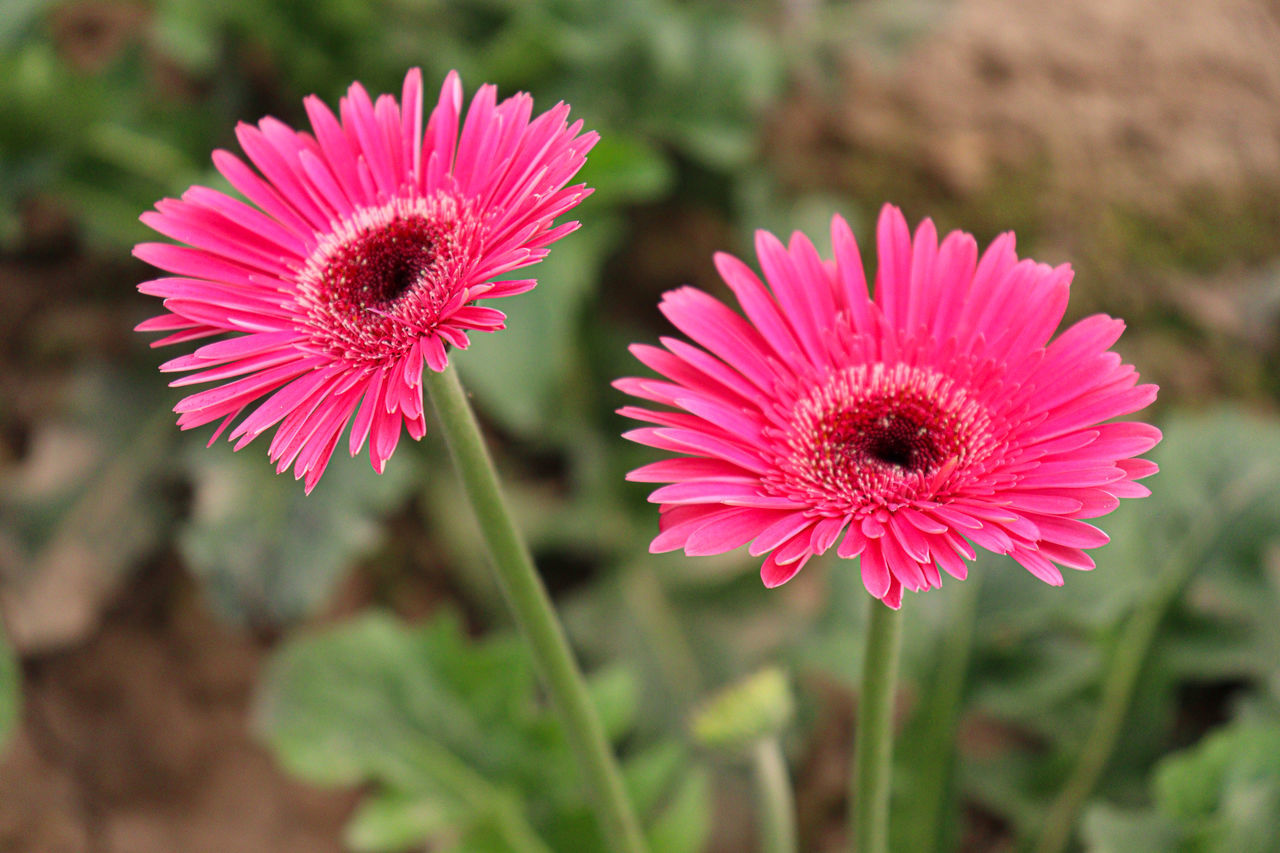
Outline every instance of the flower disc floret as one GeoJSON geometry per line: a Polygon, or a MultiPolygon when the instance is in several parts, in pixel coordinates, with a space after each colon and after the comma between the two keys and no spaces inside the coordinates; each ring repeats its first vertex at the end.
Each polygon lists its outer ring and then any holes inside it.
{"type": "Polygon", "coordinates": [[[925,368],[879,363],[853,366],[834,373],[793,407],[787,428],[775,432],[778,446],[788,451],[775,456],[774,469],[761,480],[773,493],[813,504],[815,510],[829,516],[869,514],[879,508],[893,509],[936,498],[973,466],[981,464],[997,449],[992,437],[990,413],[962,387],[941,373],[925,368]]]}

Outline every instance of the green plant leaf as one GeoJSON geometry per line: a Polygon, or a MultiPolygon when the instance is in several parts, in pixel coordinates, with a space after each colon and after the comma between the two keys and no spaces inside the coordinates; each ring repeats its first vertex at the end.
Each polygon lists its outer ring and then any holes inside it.
{"type": "Polygon", "coordinates": [[[393,853],[411,848],[425,838],[429,838],[458,829],[458,815],[446,805],[444,799],[401,793],[384,793],[368,796],[359,806],[346,828],[345,841],[350,848],[361,853],[393,853]]]}
{"type": "Polygon", "coordinates": [[[704,769],[698,768],[689,773],[682,781],[666,807],[653,822],[647,833],[650,849],[667,853],[697,853],[704,848],[711,829],[710,786],[710,776],[704,769]]]}
{"type": "MultiPolygon", "coordinates": [[[[517,639],[503,634],[472,641],[456,618],[444,612],[415,628],[376,612],[285,644],[271,662],[258,705],[258,729],[286,769],[312,782],[331,785],[370,784],[370,794],[348,828],[348,843],[363,851],[402,850],[428,840],[443,850],[498,850],[537,853],[563,849],[608,853],[588,804],[572,750],[551,710],[539,696],[530,659],[517,639]]],[[[698,790],[686,790],[687,764],[654,768],[650,751],[643,752],[649,794],[656,832],[673,823],[696,829],[687,813],[698,790]]],[[[607,669],[591,679],[590,688],[611,737],[627,735],[635,716],[638,688],[634,676],[622,669],[607,669]]],[[[662,750],[681,759],[688,756],[674,744],[662,750]]],[[[630,781],[635,775],[629,763],[623,767],[630,781]]]]}
{"type": "MultiPolygon", "coordinates": [[[[971,693],[973,705],[996,720],[1011,743],[1030,738],[1048,747],[1049,760],[1029,761],[1017,749],[989,750],[983,765],[963,770],[967,793],[1032,834],[1043,824],[1045,804],[1063,787],[1089,732],[1108,732],[1098,717],[1098,685],[1106,678],[1110,694],[1124,704],[1107,712],[1121,721],[1114,735],[1097,735],[1107,771],[1093,780],[1073,781],[1094,799],[1131,798],[1168,745],[1174,726],[1175,697],[1188,681],[1230,679],[1263,694],[1268,688],[1280,646],[1274,614],[1280,609],[1280,581],[1268,567],[1268,553],[1280,530],[1280,426],[1271,420],[1220,410],[1205,415],[1172,417],[1164,425],[1165,439],[1150,455],[1162,468],[1149,482],[1153,495],[1141,501],[1129,501],[1096,523],[1110,535],[1112,543],[1094,552],[1098,566],[1092,573],[1068,575],[1064,588],[1042,587],[1009,564],[1008,573],[984,583],[971,693]],[[1131,661],[1137,654],[1141,663],[1116,669],[1115,660],[1131,661]]],[[[1095,831],[1124,825],[1125,813],[1114,811],[1095,818],[1095,831]]]]}
{"type": "Polygon", "coordinates": [[[193,513],[179,528],[179,546],[192,569],[206,582],[213,602],[223,614],[237,621],[259,624],[277,624],[306,616],[323,603],[354,559],[372,549],[380,536],[379,516],[403,499],[415,483],[413,447],[403,447],[381,476],[373,472],[364,458],[351,459],[341,452],[334,455],[321,482],[310,496],[289,474],[276,475],[260,448],[234,453],[222,445],[213,449],[195,448],[187,455],[196,487],[193,513]]]}
{"type": "Polygon", "coordinates": [[[539,285],[531,291],[494,304],[507,315],[506,328],[497,334],[472,334],[468,350],[454,355],[466,387],[475,395],[482,411],[519,435],[534,435],[552,428],[563,407],[563,387],[575,349],[573,331],[584,301],[598,277],[601,264],[618,237],[618,222],[598,214],[563,240],[535,267],[514,274],[538,278],[539,285]]]}
{"type": "Polygon", "coordinates": [[[1266,853],[1280,848],[1280,720],[1240,720],[1206,737],[1201,743],[1161,761],[1154,775],[1155,808],[1123,812],[1107,807],[1095,807],[1085,819],[1085,835],[1090,850],[1099,853],[1112,851],[1185,849],[1213,853],[1266,853]]]}
{"type": "Polygon", "coordinates": [[[652,201],[668,191],[675,177],[671,163],[654,148],[636,136],[617,131],[604,134],[589,154],[587,162],[576,179],[593,187],[592,205],[612,205],[652,201]]]}

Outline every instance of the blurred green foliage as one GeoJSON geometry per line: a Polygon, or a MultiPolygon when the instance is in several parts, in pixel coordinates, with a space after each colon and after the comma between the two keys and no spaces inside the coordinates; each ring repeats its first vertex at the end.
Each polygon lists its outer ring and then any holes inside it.
{"type": "Polygon", "coordinates": [[[1161,760],[1153,776],[1153,808],[1127,810],[1105,805],[1096,806],[1086,817],[1083,834],[1090,853],[1139,853],[1173,850],[1209,853],[1266,853],[1280,848],[1280,718],[1272,714],[1268,719],[1241,719],[1206,737],[1200,744],[1161,760]]]}
{"type": "MultiPolygon", "coordinates": [[[[284,765],[301,776],[324,785],[374,783],[374,791],[353,817],[346,837],[353,850],[398,852],[431,840],[439,850],[544,852],[564,850],[608,852],[609,844],[600,836],[567,741],[558,720],[538,697],[532,662],[518,638],[494,634],[476,642],[466,638],[457,619],[442,612],[415,628],[374,613],[314,636],[294,638],[279,653],[266,680],[259,713],[261,731],[284,765]]],[[[677,741],[652,743],[623,761],[624,778],[655,850],[694,853],[702,848],[710,825],[707,774],[686,760],[677,741]]],[[[639,684],[625,669],[597,672],[588,685],[609,739],[617,743],[633,729],[638,709],[639,684]]]]}
{"type": "Polygon", "coordinates": [[[290,623],[322,608],[353,561],[369,552],[379,541],[381,517],[405,499],[415,474],[413,457],[387,469],[383,477],[373,475],[366,459],[336,458],[327,473],[329,487],[307,496],[290,477],[281,477],[256,454],[214,454],[199,446],[187,448],[186,455],[195,492],[191,514],[180,523],[177,541],[188,566],[204,582],[215,606],[228,618],[254,625],[270,626],[290,623]]]}

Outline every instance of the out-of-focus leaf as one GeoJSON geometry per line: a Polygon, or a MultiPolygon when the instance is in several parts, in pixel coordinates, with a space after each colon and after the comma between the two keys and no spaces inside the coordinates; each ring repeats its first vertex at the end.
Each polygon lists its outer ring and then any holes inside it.
{"type": "MultiPolygon", "coordinates": [[[[504,635],[475,641],[466,638],[456,617],[438,616],[419,627],[409,627],[385,615],[368,615],[338,628],[289,642],[271,664],[259,706],[259,726],[276,755],[291,772],[323,784],[373,783],[371,795],[347,831],[350,844],[361,850],[399,850],[429,840],[441,850],[499,850],[538,853],[567,849],[589,853],[609,853],[591,813],[571,747],[549,707],[537,695],[532,665],[522,644],[504,635]]],[[[611,737],[617,739],[629,732],[637,701],[635,679],[625,670],[608,670],[591,680],[590,689],[611,737]]],[[[639,773],[648,778],[650,802],[663,803],[653,814],[655,828],[675,823],[691,829],[688,782],[678,785],[676,772],[688,766],[657,766],[646,751],[639,773]]],[[[632,767],[623,765],[628,781],[636,778],[632,767]]]]}
{"type": "Polygon", "coordinates": [[[441,799],[418,796],[397,792],[369,796],[361,803],[346,828],[345,839],[349,847],[362,853],[391,853],[410,849],[423,840],[457,829],[458,815],[445,806],[441,799]]]}
{"type": "Polygon", "coordinates": [[[1239,721],[1205,738],[1200,744],[1161,761],[1154,775],[1155,809],[1126,812],[1103,808],[1094,809],[1085,820],[1085,836],[1091,851],[1102,853],[1136,850],[1193,850],[1208,853],[1269,853],[1280,848],[1280,723],[1273,721],[1239,721]]]}
{"type": "Polygon", "coordinates": [[[620,132],[604,133],[588,156],[587,162],[576,179],[594,188],[592,205],[614,205],[650,201],[659,197],[669,189],[674,178],[672,166],[660,153],[637,137],[620,132]]]}
{"type": "Polygon", "coordinates": [[[0,618],[0,755],[3,750],[18,718],[20,703],[20,679],[17,659],[7,640],[3,620],[0,618]]]}
{"type": "MultiPolygon", "coordinates": [[[[990,750],[980,765],[961,768],[970,796],[1034,834],[1042,823],[1044,804],[1057,793],[1079,754],[1084,735],[1096,727],[1098,683],[1114,669],[1111,660],[1119,643],[1132,655],[1131,613],[1157,620],[1134,685],[1125,688],[1124,724],[1112,742],[1098,792],[1102,797],[1133,794],[1162,750],[1173,725],[1172,700],[1182,684],[1191,679],[1231,678],[1262,691],[1272,675],[1280,646],[1275,614],[1280,607],[1280,584],[1267,565],[1267,552],[1280,533],[1280,425],[1264,419],[1220,411],[1208,415],[1171,418],[1164,426],[1165,440],[1149,455],[1162,466],[1160,474],[1148,480],[1153,496],[1128,502],[1096,523],[1110,534],[1112,543],[1094,552],[1098,567],[1092,573],[1070,573],[1063,588],[1041,586],[1009,564],[1010,575],[984,583],[971,695],[974,705],[1004,725],[1011,743],[1004,751],[990,750]],[[1027,737],[1048,747],[1052,760],[1027,762],[1016,744],[1027,737]]],[[[1096,832],[1111,831],[1124,822],[1116,811],[1094,819],[1096,832]]]]}
{"type": "Polygon", "coordinates": [[[5,14],[0,17],[0,49],[9,50],[24,35],[27,30],[35,25],[40,15],[48,7],[53,5],[53,0],[11,0],[6,6],[5,14]]]}
{"type": "Polygon", "coordinates": [[[669,803],[652,824],[647,833],[650,849],[667,853],[697,853],[704,848],[711,829],[710,784],[709,775],[705,769],[697,768],[687,775],[676,790],[669,803]]]}
{"type": "Polygon", "coordinates": [[[635,723],[640,687],[633,673],[628,668],[614,667],[593,675],[589,686],[591,696],[607,736],[611,740],[617,740],[631,730],[635,723]]]}
{"type": "Polygon", "coordinates": [[[1086,849],[1091,853],[1161,853],[1181,849],[1182,834],[1172,822],[1163,816],[1147,812],[1132,813],[1104,805],[1098,805],[1087,812],[1083,820],[1082,831],[1086,849]]]}
{"type": "Polygon", "coordinates": [[[399,502],[413,486],[415,453],[404,447],[381,475],[376,474],[363,458],[351,459],[341,452],[335,454],[318,486],[309,496],[290,475],[277,475],[260,448],[234,453],[224,446],[193,448],[188,455],[196,490],[192,514],[179,531],[179,545],[190,566],[207,583],[213,601],[223,613],[236,620],[274,624],[302,617],[323,603],[352,561],[378,543],[378,517],[399,502]]]}
{"type": "Polygon", "coordinates": [[[612,248],[618,235],[618,224],[610,218],[585,219],[581,229],[554,246],[547,258],[536,266],[515,274],[537,277],[539,285],[532,291],[494,304],[507,314],[506,329],[496,334],[472,334],[469,349],[454,356],[468,388],[475,394],[482,409],[518,434],[531,435],[552,428],[552,422],[561,415],[566,373],[574,351],[573,332],[585,297],[589,293],[605,254],[612,248]]]}
{"type": "Polygon", "coordinates": [[[156,487],[169,462],[174,432],[169,413],[160,410],[152,396],[144,394],[125,375],[93,367],[84,369],[69,385],[61,413],[38,427],[25,462],[11,473],[0,492],[0,591],[7,604],[10,637],[21,651],[53,650],[78,641],[96,626],[101,611],[138,558],[154,547],[171,510],[156,487]]]}
{"type": "Polygon", "coordinates": [[[630,799],[639,814],[649,814],[657,809],[662,794],[671,787],[672,783],[688,762],[687,751],[678,743],[669,740],[636,755],[624,768],[624,778],[630,799]]]}

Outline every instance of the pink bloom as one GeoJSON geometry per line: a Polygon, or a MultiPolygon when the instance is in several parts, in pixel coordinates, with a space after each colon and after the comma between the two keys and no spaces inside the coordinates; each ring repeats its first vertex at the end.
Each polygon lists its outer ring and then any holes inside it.
{"type": "Polygon", "coordinates": [[[414,68],[405,78],[401,104],[386,94],[373,101],[357,82],[340,102],[339,119],[314,95],[304,101],[313,132],[296,132],[274,118],[237,126],[238,140],[258,174],[226,150],[213,152],[215,166],[251,205],[206,187],[191,187],[180,200],[166,199],[141,219],[161,234],[186,244],[143,243],[134,255],[173,275],[144,283],[139,290],[163,298],[167,313],[140,324],[137,330],[168,332],[153,347],[220,336],[161,367],[188,373],[171,384],[218,383],[176,405],[183,430],[221,420],[210,442],[248,410],[229,435],[238,450],[275,425],[269,453],[279,472],[292,465],[308,492],[315,486],[349,421],[352,456],[368,441],[372,464],[380,473],[399,440],[402,424],[416,440],[424,434],[422,366],[444,371],[449,347],[466,348],[468,332],[503,329],[504,313],[476,302],[528,291],[536,281],[491,279],[543,259],[550,244],[577,228],[577,223],[551,224],[591,192],[583,185],[567,187],[598,135],[581,132],[581,121],[567,126],[568,106],[561,104],[532,120],[532,98],[522,92],[497,104],[494,86],[481,86],[459,128],[463,89],[456,73],[449,74],[424,130],[421,72],[414,68]]]}
{"type": "Polygon", "coordinates": [[[686,287],[666,293],[660,310],[699,346],[664,337],[664,349],[636,344],[632,353],[667,379],[619,379],[617,388],[675,411],[625,407],[620,413],[655,425],[626,434],[633,441],[681,455],[631,471],[629,480],[663,483],[649,498],[661,507],[660,533],[650,546],[653,553],[681,549],[690,555],[719,554],[749,543],[752,556],[767,555],[761,571],[765,586],[776,587],[793,577],[811,557],[834,547],[841,558],[859,557],[866,589],[890,607],[899,608],[903,591],[940,587],[942,571],[963,580],[977,547],[1008,555],[1050,585],[1064,583],[1058,567],[1094,568],[1086,551],[1109,541],[1103,532],[1082,520],[1112,512],[1120,498],[1150,494],[1137,480],[1158,470],[1139,456],[1160,441],[1160,431],[1143,423],[1106,421],[1147,407],[1156,397],[1155,385],[1137,385],[1137,373],[1110,350],[1124,323],[1100,314],[1082,320],[1049,342],[1066,309],[1071,270],[1017,259],[1012,233],[999,236],[980,258],[972,236],[954,231],[939,244],[935,226],[925,219],[913,238],[899,209],[886,206],[877,227],[879,261],[873,298],[869,294],[858,248],[846,222],[837,215],[831,224],[835,261],[821,259],[809,239],[797,233],[786,248],[772,234],[758,232],[756,246],[768,288],[745,264],[724,253],[715,257],[718,270],[742,307],[746,319],[701,291],[686,287]]]}

